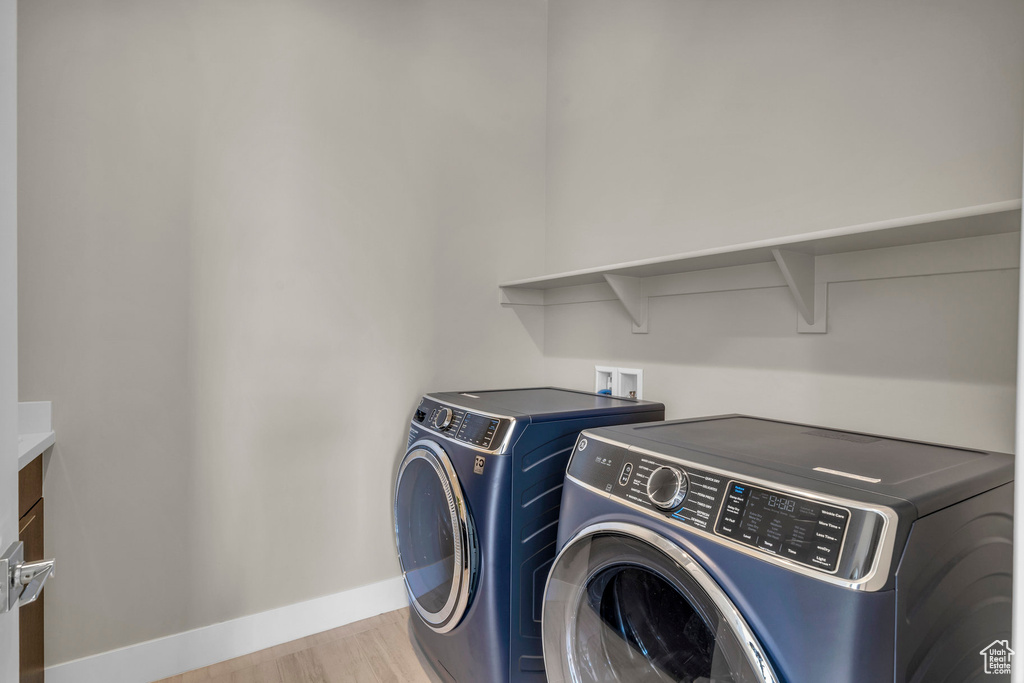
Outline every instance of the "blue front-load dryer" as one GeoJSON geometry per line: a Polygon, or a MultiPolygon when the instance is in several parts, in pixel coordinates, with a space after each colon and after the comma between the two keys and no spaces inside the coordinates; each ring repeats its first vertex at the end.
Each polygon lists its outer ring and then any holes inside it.
{"type": "Polygon", "coordinates": [[[560,550],[550,573],[543,606],[544,655],[550,683],[950,683],[1008,681],[1011,604],[1013,456],[934,445],[741,416],[728,416],[584,431],[574,450],[564,486],[558,542],[560,550]]]}
{"type": "Polygon", "coordinates": [[[663,404],[552,388],[529,389],[440,393],[425,395],[413,415],[408,444],[395,485],[394,518],[399,558],[410,599],[412,630],[423,652],[443,679],[465,683],[539,682],[545,681],[540,628],[541,602],[548,571],[555,556],[557,525],[565,468],[580,430],[664,419],[663,404]]]}

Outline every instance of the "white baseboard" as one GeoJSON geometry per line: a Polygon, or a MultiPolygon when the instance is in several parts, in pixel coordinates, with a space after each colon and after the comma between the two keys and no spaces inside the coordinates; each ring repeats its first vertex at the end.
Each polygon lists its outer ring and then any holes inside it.
{"type": "Polygon", "coordinates": [[[254,652],[406,606],[407,596],[403,579],[398,577],[327,596],[129,646],[49,667],[45,671],[46,683],[148,683],[254,652]]]}

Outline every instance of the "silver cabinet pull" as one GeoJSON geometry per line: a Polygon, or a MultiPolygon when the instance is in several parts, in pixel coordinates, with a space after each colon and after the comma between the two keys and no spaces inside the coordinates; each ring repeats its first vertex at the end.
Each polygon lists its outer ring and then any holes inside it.
{"type": "Polygon", "coordinates": [[[8,547],[0,557],[0,614],[10,611],[19,601],[23,604],[28,604],[37,600],[47,579],[54,575],[55,563],[53,559],[30,562],[24,562],[24,544],[19,541],[8,547]]]}

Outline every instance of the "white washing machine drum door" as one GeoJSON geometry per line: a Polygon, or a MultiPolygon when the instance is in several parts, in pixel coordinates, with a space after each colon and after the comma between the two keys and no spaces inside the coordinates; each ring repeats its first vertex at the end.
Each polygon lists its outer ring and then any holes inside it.
{"type": "Polygon", "coordinates": [[[435,442],[418,440],[408,451],[401,466],[396,483],[394,510],[395,528],[399,558],[411,604],[423,621],[435,631],[446,632],[456,627],[469,607],[475,585],[478,562],[478,547],[474,527],[456,473],[448,456],[435,442]]]}
{"type": "Polygon", "coordinates": [[[543,618],[544,661],[549,683],[654,683],[777,683],[778,679],[751,629],[716,582],[682,549],[653,532],[631,524],[604,523],[588,527],[567,544],[557,558],[550,573],[544,597],[543,618]]]}

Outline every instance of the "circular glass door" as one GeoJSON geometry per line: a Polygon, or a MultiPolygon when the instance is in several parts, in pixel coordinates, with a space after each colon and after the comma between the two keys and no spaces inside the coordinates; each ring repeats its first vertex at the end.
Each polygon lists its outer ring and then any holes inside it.
{"type": "Polygon", "coordinates": [[[395,527],[399,558],[412,606],[429,627],[440,632],[447,632],[458,624],[469,605],[477,564],[477,545],[474,531],[455,471],[443,450],[434,442],[422,441],[414,444],[404,459],[397,478],[394,509],[395,527]]]}
{"type": "Polygon", "coordinates": [[[778,679],[751,629],[715,581],[682,549],[650,531],[634,525],[607,523],[592,526],[577,535],[560,553],[552,567],[544,597],[543,620],[544,661],[549,683],[777,683],[778,679]]]}

